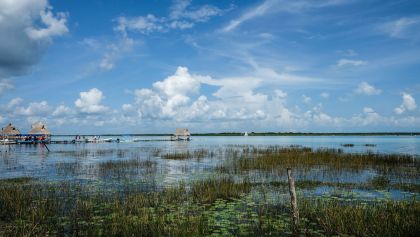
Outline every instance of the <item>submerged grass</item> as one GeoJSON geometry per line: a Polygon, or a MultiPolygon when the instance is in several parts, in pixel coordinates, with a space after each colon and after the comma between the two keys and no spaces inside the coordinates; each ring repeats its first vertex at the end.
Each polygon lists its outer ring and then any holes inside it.
{"type": "MultiPolygon", "coordinates": [[[[290,221],[288,202],[273,203],[265,193],[261,193],[263,198],[257,199],[252,195],[250,184],[246,181],[237,183],[230,178],[217,179],[194,183],[188,186],[183,184],[157,192],[126,193],[122,195],[108,194],[101,192],[89,193],[88,188],[67,183],[49,184],[31,184],[29,180],[27,185],[15,184],[11,186],[0,186],[0,236],[178,236],[292,236],[293,227],[290,221]]],[[[298,229],[301,234],[312,236],[350,235],[363,236],[418,236],[419,230],[420,203],[416,201],[406,202],[388,201],[371,205],[348,203],[332,200],[299,198],[299,204],[301,211],[301,221],[298,229]]]]}

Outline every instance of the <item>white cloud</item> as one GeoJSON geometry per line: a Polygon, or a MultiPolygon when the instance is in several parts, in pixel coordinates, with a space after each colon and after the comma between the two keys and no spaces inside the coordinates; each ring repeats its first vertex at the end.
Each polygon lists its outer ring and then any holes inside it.
{"type": "Polygon", "coordinates": [[[31,102],[26,108],[24,107],[17,107],[15,111],[15,114],[23,116],[43,116],[47,115],[50,110],[50,108],[47,102],[46,101],[43,101],[39,102],[31,102]]]}
{"type": "Polygon", "coordinates": [[[312,99],[308,96],[304,95],[302,95],[302,99],[304,103],[308,104],[311,103],[312,99]]]}
{"type": "Polygon", "coordinates": [[[351,118],[350,122],[357,126],[365,126],[375,124],[377,124],[382,121],[383,123],[385,119],[380,116],[377,112],[375,112],[373,108],[369,107],[364,107],[363,110],[363,114],[361,115],[355,116],[351,118]]]}
{"type": "Polygon", "coordinates": [[[330,94],[326,92],[322,92],[320,95],[322,98],[327,99],[328,99],[330,95],[328,95],[330,94]]]}
{"type": "Polygon", "coordinates": [[[328,7],[342,4],[348,2],[344,0],[323,0],[319,1],[303,0],[285,1],[287,0],[266,0],[257,6],[251,8],[245,12],[239,17],[235,19],[230,21],[221,31],[227,32],[231,31],[235,29],[245,22],[253,19],[259,17],[269,14],[279,12],[300,13],[312,9],[328,7]]]}
{"type": "Polygon", "coordinates": [[[136,31],[144,34],[156,31],[164,31],[165,27],[161,25],[164,21],[164,19],[160,19],[151,14],[149,14],[145,16],[140,16],[131,18],[123,17],[116,18],[117,26],[114,27],[114,31],[115,30],[122,33],[126,35],[128,30],[132,31],[136,31]]]}
{"type": "Polygon", "coordinates": [[[188,72],[188,68],[184,67],[178,67],[174,75],[171,76],[162,81],[155,82],[153,85],[154,88],[163,93],[169,97],[179,95],[185,95],[191,93],[198,93],[200,86],[199,78],[192,75],[188,72]]]}
{"type": "Polygon", "coordinates": [[[182,19],[186,19],[191,20],[194,22],[204,22],[208,21],[211,17],[215,16],[220,15],[225,11],[223,10],[222,10],[217,7],[210,5],[205,5],[197,7],[193,9],[191,7],[189,10],[190,3],[191,5],[191,0],[177,0],[173,6],[171,7],[171,11],[169,17],[171,19],[175,20],[182,19]]]}
{"type": "Polygon", "coordinates": [[[374,113],[374,110],[370,107],[364,107],[363,110],[364,113],[374,113]]]}
{"type": "Polygon", "coordinates": [[[277,89],[276,91],[275,89],[275,94],[278,98],[282,98],[282,99],[287,97],[287,93],[281,90],[277,89]]]}
{"type": "Polygon", "coordinates": [[[56,117],[60,117],[60,116],[62,117],[70,115],[74,115],[75,113],[75,111],[69,107],[68,107],[64,105],[60,105],[53,111],[52,115],[56,117]]]}
{"type": "Polygon", "coordinates": [[[12,99],[8,102],[7,107],[7,108],[11,109],[19,105],[23,102],[23,99],[19,97],[17,97],[12,99]]]}
{"type": "Polygon", "coordinates": [[[123,104],[122,107],[121,107],[124,112],[132,112],[134,110],[134,106],[131,104],[123,104]]]}
{"type": "Polygon", "coordinates": [[[361,82],[356,89],[355,92],[359,94],[372,95],[377,95],[381,93],[381,90],[376,88],[375,87],[371,85],[366,82],[361,82]]]}
{"type": "Polygon", "coordinates": [[[337,63],[337,66],[341,67],[346,66],[359,66],[366,65],[367,63],[367,61],[357,60],[344,59],[340,59],[337,63]]]}
{"type": "Polygon", "coordinates": [[[409,38],[418,39],[420,35],[419,33],[420,31],[420,19],[419,15],[414,17],[404,17],[384,23],[379,26],[379,30],[389,35],[390,37],[404,39],[409,38]]]}
{"type": "Polygon", "coordinates": [[[261,4],[254,8],[246,12],[238,18],[231,21],[228,25],[223,28],[223,31],[228,32],[234,30],[244,22],[248,21],[252,19],[263,15],[270,10],[274,6],[279,3],[279,1],[273,0],[266,0],[261,4]]]}
{"type": "Polygon", "coordinates": [[[60,36],[68,32],[68,29],[66,25],[67,17],[66,13],[58,13],[55,17],[53,14],[50,7],[46,8],[40,14],[41,20],[46,26],[46,28],[42,28],[30,26],[26,28],[26,32],[31,39],[36,40],[43,40],[45,39],[50,40],[54,36],[60,36]]]}
{"type": "Polygon", "coordinates": [[[10,80],[2,79],[4,80],[0,80],[0,96],[2,96],[5,92],[14,88],[14,87],[10,80]]]}
{"type": "Polygon", "coordinates": [[[116,61],[124,54],[132,51],[134,46],[137,42],[132,39],[128,37],[124,36],[116,43],[110,44],[107,47],[106,51],[101,60],[99,64],[100,69],[107,71],[114,69],[116,61]]]}
{"type": "Polygon", "coordinates": [[[405,92],[403,92],[402,95],[403,102],[402,103],[399,107],[395,108],[394,111],[397,114],[401,114],[405,112],[406,111],[412,111],[416,109],[417,107],[416,102],[414,98],[412,95],[405,92]]]}
{"type": "Polygon", "coordinates": [[[26,72],[29,67],[37,63],[41,56],[45,51],[51,41],[52,37],[62,35],[68,32],[66,24],[67,15],[63,13],[59,13],[53,14],[52,9],[47,0],[21,0],[17,1],[7,0],[0,0],[0,77],[10,77],[19,75],[26,72]]]}
{"type": "Polygon", "coordinates": [[[200,83],[199,76],[191,75],[186,67],[178,67],[174,75],[168,77],[162,81],[155,82],[153,85],[153,90],[147,89],[139,89],[135,91],[136,100],[136,104],[139,105],[138,112],[143,117],[162,118],[174,116],[180,107],[185,106],[191,101],[189,95],[198,93],[200,88],[200,83]]]}
{"type": "Polygon", "coordinates": [[[283,125],[292,123],[293,115],[284,105],[283,99],[286,94],[278,90],[276,91],[279,96],[274,96],[270,101],[267,95],[260,93],[255,93],[254,89],[259,86],[259,81],[254,78],[230,78],[214,79],[208,76],[190,74],[187,68],[179,66],[175,74],[153,84],[153,89],[142,88],[135,91],[135,102],[124,106],[123,110],[126,110],[128,114],[136,115],[143,119],[159,119],[163,121],[194,122],[192,121],[219,121],[229,123],[229,121],[254,121],[271,119],[277,121],[283,121],[283,125]],[[210,100],[205,95],[200,95],[200,84],[205,84],[218,87],[218,89],[213,95],[216,99],[210,100]],[[133,114],[133,109],[138,112],[133,114]]]}
{"type": "Polygon", "coordinates": [[[96,88],[92,88],[92,89],[86,92],[80,92],[80,98],[75,101],[75,106],[82,112],[90,114],[101,113],[102,113],[108,110],[107,106],[101,105],[101,102],[104,98],[102,91],[101,91],[96,88]]]}
{"type": "Polygon", "coordinates": [[[130,31],[137,32],[143,34],[148,34],[154,32],[166,32],[172,29],[178,29],[182,30],[194,27],[197,22],[206,22],[212,17],[220,15],[227,10],[218,9],[218,7],[210,5],[206,5],[191,7],[191,0],[179,0],[174,2],[170,10],[170,13],[168,17],[157,17],[152,14],[149,14],[145,16],[139,16],[130,18],[122,16],[116,19],[117,24],[113,29],[125,35],[130,31]]]}

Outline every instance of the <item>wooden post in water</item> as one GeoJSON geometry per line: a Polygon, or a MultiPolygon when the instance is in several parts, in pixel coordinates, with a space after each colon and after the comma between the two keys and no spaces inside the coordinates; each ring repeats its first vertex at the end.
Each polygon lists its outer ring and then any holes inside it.
{"type": "Polygon", "coordinates": [[[47,143],[42,143],[49,153],[50,151],[47,145],[45,144],[47,143]]]}
{"type": "Polygon", "coordinates": [[[292,174],[291,168],[287,168],[287,174],[288,178],[289,190],[291,201],[291,205],[293,224],[294,222],[295,227],[297,227],[299,222],[299,212],[297,204],[297,198],[295,188],[295,183],[292,174]]]}

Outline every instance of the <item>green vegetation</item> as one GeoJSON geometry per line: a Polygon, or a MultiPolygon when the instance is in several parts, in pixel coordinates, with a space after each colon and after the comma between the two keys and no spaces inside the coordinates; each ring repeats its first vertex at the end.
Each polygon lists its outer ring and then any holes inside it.
{"type": "Polygon", "coordinates": [[[195,150],[191,152],[190,151],[184,152],[178,152],[170,153],[162,155],[163,160],[164,159],[179,160],[190,159],[194,158],[197,159],[201,159],[207,157],[213,157],[214,155],[214,153],[203,149],[198,149],[200,150],[195,150]]]}
{"type": "Polygon", "coordinates": [[[291,167],[299,169],[315,167],[332,169],[337,171],[346,169],[353,170],[375,169],[383,173],[392,172],[407,175],[411,175],[417,178],[420,167],[420,160],[408,155],[388,154],[364,153],[345,153],[339,149],[318,149],[314,150],[310,148],[302,147],[279,147],[275,146],[266,148],[248,147],[243,147],[241,151],[236,150],[231,152],[231,157],[226,163],[217,168],[223,173],[241,173],[254,170],[263,171],[275,171],[280,170],[284,171],[286,167],[291,167]]]}
{"type": "MultiPolygon", "coordinates": [[[[157,192],[146,192],[130,193],[122,195],[110,194],[78,185],[73,185],[69,183],[41,184],[28,181],[27,185],[19,185],[13,182],[0,188],[0,236],[43,236],[47,235],[116,236],[205,236],[209,235],[226,236],[291,236],[293,228],[290,222],[288,200],[276,202],[262,189],[253,192],[248,181],[236,183],[229,177],[219,180],[210,180],[193,184],[189,187],[184,184],[157,192]]],[[[418,236],[420,201],[387,201],[370,204],[357,203],[329,198],[300,198],[301,220],[298,230],[301,234],[313,236],[349,235],[364,236],[418,236]]]]}

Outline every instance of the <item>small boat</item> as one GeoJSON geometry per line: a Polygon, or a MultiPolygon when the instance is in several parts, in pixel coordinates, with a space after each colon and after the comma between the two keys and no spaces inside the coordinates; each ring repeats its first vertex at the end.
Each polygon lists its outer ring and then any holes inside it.
{"type": "Polygon", "coordinates": [[[104,138],[106,139],[101,139],[100,142],[111,142],[114,140],[111,138],[104,138]]]}

